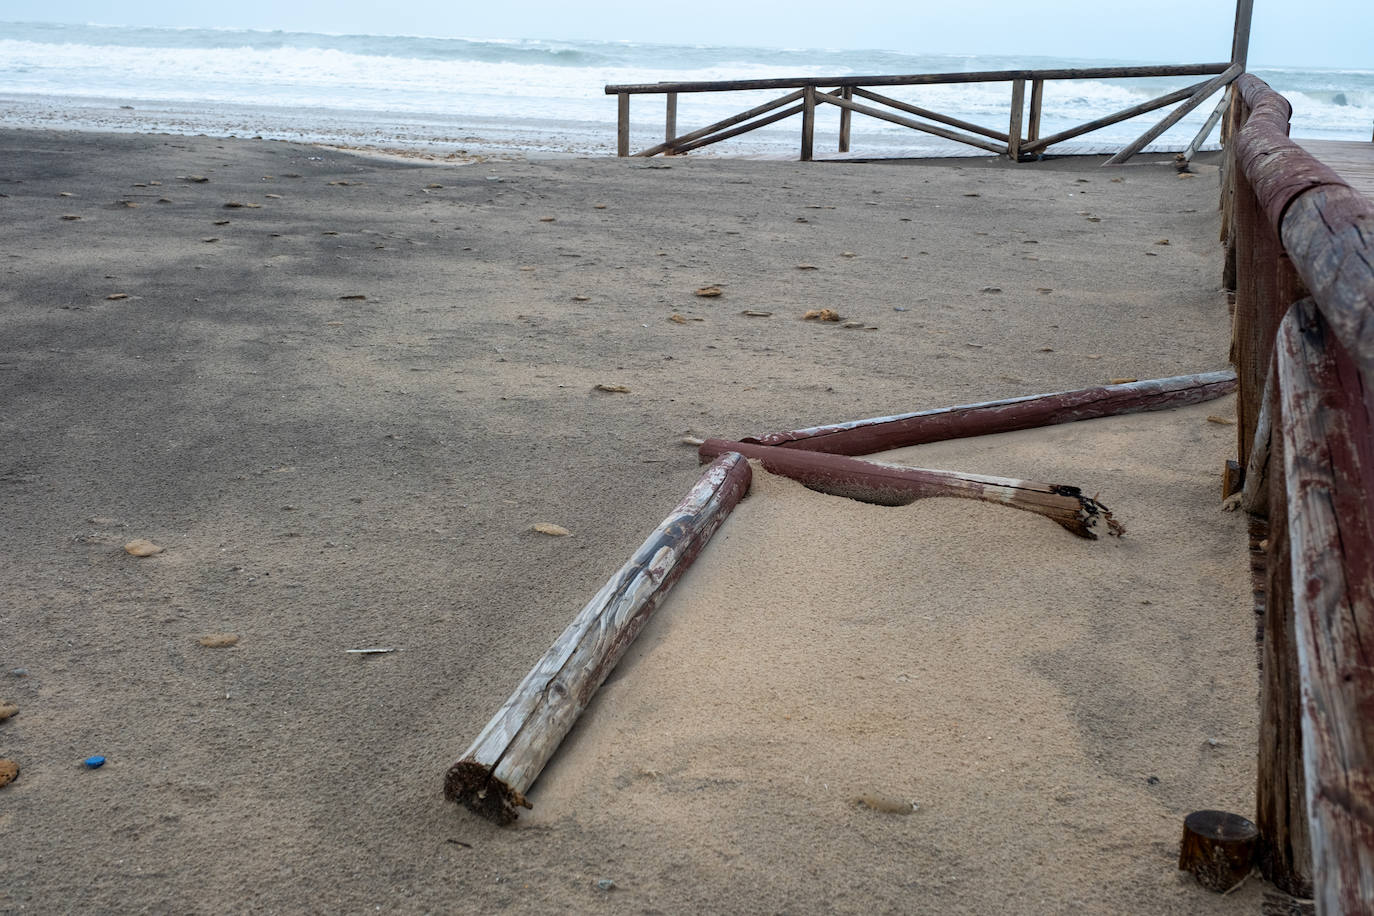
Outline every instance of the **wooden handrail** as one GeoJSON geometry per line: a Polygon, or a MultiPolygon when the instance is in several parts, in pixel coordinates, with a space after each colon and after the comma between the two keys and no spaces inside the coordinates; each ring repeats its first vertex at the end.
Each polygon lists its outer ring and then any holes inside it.
{"type": "MultiPolygon", "coordinates": [[[[745,133],[797,114],[802,115],[801,160],[813,159],[816,105],[823,102],[841,108],[838,150],[849,153],[853,112],[1006,156],[1015,161],[1038,155],[1054,144],[1176,102],[1184,103],[1109,161],[1108,165],[1125,161],[1221,87],[1229,85],[1243,68],[1237,63],[1206,64],[1058,69],[1028,69],[900,75],[881,75],[742,80],[690,81],[606,85],[605,92],[618,98],[617,155],[630,156],[630,99],[635,94],[663,94],[667,98],[664,141],[632,155],[644,157],[665,153],[682,153],[745,133]],[[1051,80],[1141,78],[1203,74],[1212,78],[1045,138],[1040,137],[1045,82],[1051,80]],[[1010,119],[1005,132],[987,128],[871,91],[872,87],[935,85],[1008,81],[1012,86],[1010,119]],[[791,89],[789,95],[680,136],[675,136],[679,92],[722,92],[791,89]],[[926,120],[920,121],[854,101],[856,97],[926,120]],[[1028,122],[1025,107],[1028,81],[1030,109],[1028,122]],[[799,99],[802,105],[776,111],[799,99]],[[940,123],[964,131],[959,133],[941,127],[940,123]]],[[[1199,135],[1193,145],[1200,145],[1205,136],[1199,135]]]]}
{"type": "Polygon", "coordinates": [[[1261,81],[1245,74],[1233,91],[1226,193],[1228,251],[1235,254],[1237,360],[1242,458],[1248,463],[1243,506],[1266,517],[1263,582],[1264,654],[1256,817],[1261,831],[1260,866],[1266,877],[1288,892],[1314,898],[1318,914],[1374,913],[1374,690],[1374,336],[1374,204],[1288,138],[1290,104],[1261,81]]]}
{"type": "Polygon", "coordinates": [[[662,82],[645,84],[618,84],[605,86],[606,95],[789,89],[859,86],[929,85],[940,84],[987,82],[1008,82],[1016,80],[1068,80],[1210,75],[1225,72],[1231,62],[1199,64],[1061,69],[1024,69],[993,71],[950,72],[930,74],[810,77],[740,80],[662,82]]]}

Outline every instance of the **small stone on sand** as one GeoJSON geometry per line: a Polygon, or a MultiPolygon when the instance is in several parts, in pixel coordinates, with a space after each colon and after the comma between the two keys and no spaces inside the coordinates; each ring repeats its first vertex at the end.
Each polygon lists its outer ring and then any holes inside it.
{"type": "Polygon", "coordinates": [[[81,219],[82,217],[78,215],[72,214],[65,214],[61,216],[61,219],[68,221],[76,221],[81,219]]]}
{"type": "Polygon", "coordinates": [[[556,218],[552,216],[545,216],[541,217],[539,221],[549,223],[556,221],[556,218]]]}
{"type": "Polygon", "coordinates": [[[695,295],[699,297],[708,298],[718,297],[722,295],[723,291],[721,287],[717,286],[707,286],[695,290],[695,295]]]}
{"type": "Polygon", "coordinates": [[[366,294],[346,294],[339,297],[341,301],[363,301],[367,299],[366,294]]]}
{"type": "Polygon", "coordinates": [[[1123,377],[1119,378],[1113,378],[1109,380],[1109,384],[1124,384],[1137,382],[1139,378],[1131,377],[1123,377]]]}
{"type": "Polygon", "coordinates": [[[1158,246],[1166,246],[1170,245],[1170,240],[1166,238],[1157,240],[1154,244],[1158,246]]]}
{"type": "Polygon", "coordinates": [[[773,313],[770,311],[748,309],[742,311],[740,314],[746,317],[771,317],[773,313]]]}
{"type": "Polygon", "coordinates": [[[678,313],[674,313],[667,317],[669,321],[680,324],[684,324],[688,323],[689,319],[678,313]]]}
{"type": "Polygon", "coordinates": [[[571,535],[570,531],[564,527],[554,524],[541,522],[532,526],[532,530],[538,533],[556,537],[566,537],[571,535]]]}
{"type": "Polygon", "coordinates": [[[819,268],[817,266],[812,264],[806,263],[801,263],[796,265],[796,269],[801,270],[816,270],[819,268]]]}
{"type": "Polygon", "coordinates": [[[213,225],[220,226],[229,225],[231,221],[226,219],[227,220],[219,220],[213,221],[213,225]]]}
{"type": "Polygon", "coordinates": [[[994,294],[1003,292],[1001,288],[993,286],[988,286],[981,289],[981,292],[986,293],[994,294]]]}
{"type": "Polygon", "coordinates": [[[213,634],[208,634],[199,638],[198,642],[200,646],[208,648],[226,648],[234,646],[239,642],[239,636],[235,634],[225,633],[217,633],[213,634]]]}
{"type": "Polygon", "coordinates": [[[1212,423],[1220,425],[1235,425],[1236,420],[1216,415],[1210,415],[1206,417],[1206,421],[1212,423]]]}
{"type": "Polygon", "coordinates": [[[594,390],[611,393],[630,393],[630,388],[624,385],[614,384],[599,383],[594,386],[594,390]]]}
{"type": "Polygon", "coordinates": [[[129,294],[120,292],[110,294],[105,297],[106,300],[113,301],[124,300],[129,298],[129,294]]]}
{"type": "Polygon", "coordinates": [[[149,557],[163,552],[164,548],[144,539],[136,539],[125,544],[123,548],[127,554],[136,557],[149,557]]]}
{"type": "Polygon", "coordinates": [[[595,204],[593,209],[603,210],[607,208],[607,204],[595,204]]]}
{"type": "Polygon", "coordinates": [[[206,237],[201,240],[202,242],[207,243],[214,243],[220,240],[218,237],[206,237]]]}
{"type": "Polygon", "coordinates": [[[809,310],[803,315],[804,320],[817,320],[831,322],[837,322],[841,320],[839,314],[834,309],[827,308],[815,310],[809,310]]]}
{"type": "Polygon", "coordinates": [[[590,297],[583,295],[575,295],[571,297],[573,301],[581,302],[585,302],[590,301],[590,297]]]}
{"type": "Polygon", "coordinates": [[[181,176],[181,180],[193,183],[205,183],[209,181],[208,177],[197,175],[192,175],[188,176],[181,176]]]}
{"type": "Polygon", "coordinates": [[[0,758],[0,789],[12,782],[18,777],[20,770],[16,761],[6,758],[0,758]]]}
{"type": "Polygon", "coordinates": [[[18,713],[19,707],[13,703],[0,703],[0,721],[6,720],[18,713]]]}

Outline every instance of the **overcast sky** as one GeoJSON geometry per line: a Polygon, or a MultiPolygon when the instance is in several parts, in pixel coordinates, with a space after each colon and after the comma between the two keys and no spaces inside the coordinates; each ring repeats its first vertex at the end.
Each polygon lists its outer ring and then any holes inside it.
{"type": "MultiPolygon", "coordinates": [[[[486,38],[606,39],[649,42],[807,48],[872,48],[914,52],[1022,54],[1194,63],[1228,58],[1235,0],[1151,0],[1145,3],[1114,4],[1097,0],[964,0],[960,3],[886,0],[797,0],[784,4],[713,0],[672,3],[637,0],[501,0],[477,3],[449,0],[290,0],[234,0],[213,4],[165,0],[0,0],[0,21],[94,22],[103,24],[242,28],[486,38]]],[[[1286,65],[1374,68],[1374,5],[1368,0],[1256,0],[1250,58],[1251,66],[1286,65]]]]}

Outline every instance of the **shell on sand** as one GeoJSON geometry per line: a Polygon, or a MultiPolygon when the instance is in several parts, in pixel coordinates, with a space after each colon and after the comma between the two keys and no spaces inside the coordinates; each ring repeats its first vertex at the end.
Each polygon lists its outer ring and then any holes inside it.
{"type": "Polygon", "coordinates": [[[149,557],[163,552],[164,548],[144,539],[136,539],[124,545],[124,549],[127,554],[136,557],[149,557]]]}
{"type": "Polygon", "coordinates": [[[538,533],[558,537],[566,537],[572,535],[569,530],[561,526],[554,524],[541,522],[532,526],[532,530],[538,533]]]}

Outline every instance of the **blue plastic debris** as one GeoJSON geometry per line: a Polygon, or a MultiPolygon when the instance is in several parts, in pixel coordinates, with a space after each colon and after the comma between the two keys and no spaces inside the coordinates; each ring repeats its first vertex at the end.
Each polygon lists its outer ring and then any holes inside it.
{"type": "Polygon", "coordinates": [[[106,757],[99,755],[95,755],[87,758],[83,761],[83,765],[89,769],[96,769],[102,767],[106,761],[106,757]]]}

